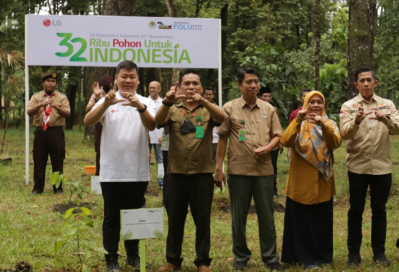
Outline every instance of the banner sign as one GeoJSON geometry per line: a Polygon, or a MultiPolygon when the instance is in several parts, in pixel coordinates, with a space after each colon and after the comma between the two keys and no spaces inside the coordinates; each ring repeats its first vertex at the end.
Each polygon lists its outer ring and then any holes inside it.
{"type": "Polygon", "coordinates": [[[158,208],[154,209],[143,209],[125,210],[121,210],[121,225],[122,239],[125,240],[139,239],[160,238],[164,238],[164,213],[163,208],[158,208]]]}
{"type": "Polygon", "coordinates": [[[114,67],[123,60],[131,60],[141,67],[172,68],[218,68],[219,31],[219,19],[152,17],[103,16],[35,15],[28,15],[27,20],[28,42],[28,65],[59,66],[77,66],[114,67]]]}

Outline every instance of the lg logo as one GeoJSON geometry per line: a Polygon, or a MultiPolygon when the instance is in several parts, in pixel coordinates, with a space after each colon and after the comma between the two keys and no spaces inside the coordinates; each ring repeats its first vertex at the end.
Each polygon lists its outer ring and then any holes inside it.
{"type": "Polygon", "coordinates": [[[43,24],[45,27],[49,27],[52,23],[53,26],[61,26],[61,20],[54,21],[54,20],[52,21],[48,19],[44,19],[46,20],[43,20],[43,24]]]}

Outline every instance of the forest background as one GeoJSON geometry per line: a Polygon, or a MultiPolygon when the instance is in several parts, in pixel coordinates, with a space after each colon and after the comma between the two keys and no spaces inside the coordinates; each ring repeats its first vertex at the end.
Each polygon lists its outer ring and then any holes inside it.
{"type": "MultiPolygon", "coordinates": [[[[356,90],[352,85],[354,71],[360,66],[367,66],[375,69],[380,84],[376,91],[381,96],[397,102],[398,73],[399,45],[398,35],[399,27],[399,2],[392,0],[363,0],[359,1],[321,0],[145,0],[0,0],[0,101],[0,127],[5,128],[8,120],[10,126],[18,126],[24,123],[25,104],[24,99],[24,14],[83,15],[100,15],[221,18],[222,22],[222,35],[223,103],[240,96],[236,81],[236,72],[241,67],[252,66],[260,72],[262,85],[271,87],[273,94],[273,104],[279,109],[281,123],[286,124],[289,112],[299,106],[298,92],[303,88],[318,89],[325,95],[327,112],[331,118],[337,120],[341,105],[347,98],[356,95],[356,90]]],[[[85,107],[92,92],[91,85],[105,74],[113,75],[113,69],[84,67],[29,67],[30,81],[30,95],[41,90],[41,75],[48,72],[58,73],[57,89],[67,95],[71,105],[71,115],[67,120],[66,129],[83,129],[83,122],[85,107]]],[[[155,80],[162,82],[162,97],[178,77],[179,69],[149,68],[140,70],[140,83],[138,93],[148,97],[148,83],[155,80]]],[[[213,86],[217,92],[217,69],[201,69],[204,80],[204,86],[213,86]]],[[[85,137],[92,139],[93,128],[85,128],[85,137]]]]}

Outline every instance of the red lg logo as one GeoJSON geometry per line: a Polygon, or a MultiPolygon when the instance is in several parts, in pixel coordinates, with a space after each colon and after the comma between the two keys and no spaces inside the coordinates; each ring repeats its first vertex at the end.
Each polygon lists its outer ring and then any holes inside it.
{"type": "Polygon", "coordinates": [[[49,27],[51,25],[51,21],[49,19],[45,19],[43,22],[43,25],[47,27],[49,27]]]}

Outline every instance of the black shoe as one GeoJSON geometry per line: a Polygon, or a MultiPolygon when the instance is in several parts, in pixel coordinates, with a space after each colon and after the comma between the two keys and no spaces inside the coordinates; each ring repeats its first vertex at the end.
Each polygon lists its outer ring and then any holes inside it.
{"type": "Polygon", "coordinates": [[[348,255],[348,259],[347,263],[348,267],[353,268],[358,268],[360,263],[361,263],[361,258],[360,253],[349,253],[348,255]]]}
{"type": "Polygon", "coordinates": [[[232,267],[236,270],[244,270],[247,266],[247,262],[241,261],[235,261],[232,265],[232,267]]]}
{"type": "Polygon", "coordinates": [[[119,265],[117,261],[107,261],[107,272],[122,272],[121,267],[120,269],[119,265]]]}
{"type": "Polygon", "coordinates": [[[390,264],[390,261],[387,259],[386,258],[384,253],[379,253],[381,254],[374,255],[373,259],[376,263],[381,264],[387,266],[391,265],[390,264]]]}
{"type": "Polygon", "coordinates": [[[139,268],[140,266],[140,256],[139,258],[138,254],[136,254],[132,256],[127,256],[126,263],[126,265],[128,265],[139,268]]]}
{"type": "Polygon", "coordinates": [[[285,269],[283,265],[282,266],[279,262],[275,262],[273,263],[267,264],[267,267],[272,271],[285,271],[285,269]]]}

